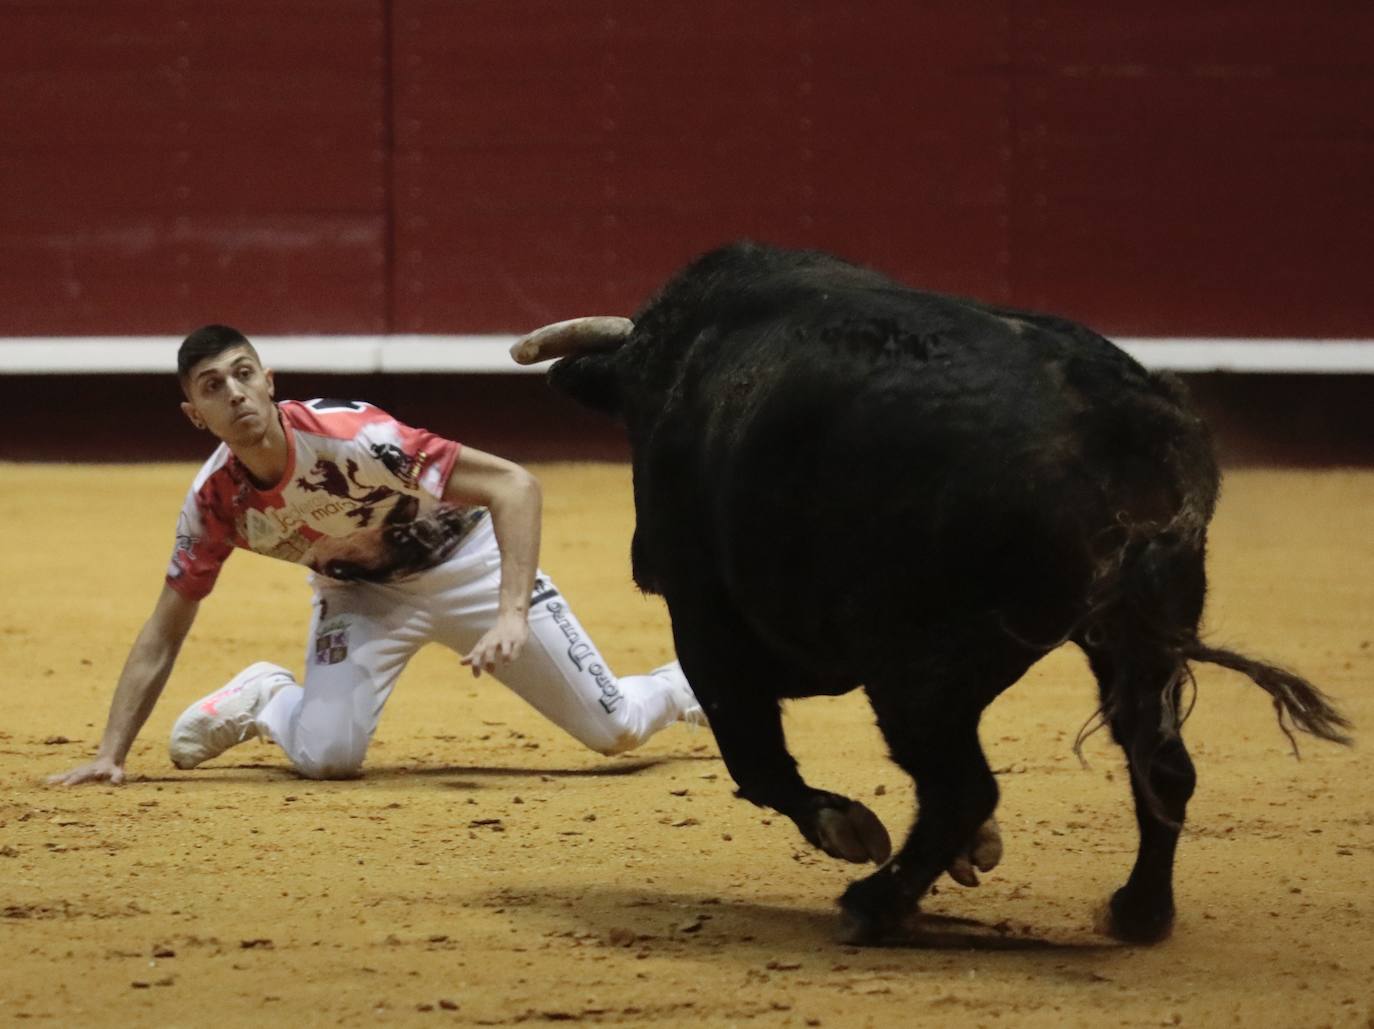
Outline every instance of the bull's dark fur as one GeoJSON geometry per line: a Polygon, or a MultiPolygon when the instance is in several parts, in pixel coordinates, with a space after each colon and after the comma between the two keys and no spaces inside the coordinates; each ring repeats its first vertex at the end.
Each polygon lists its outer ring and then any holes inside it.
{"type": "Polygon", "coordinates": [[[635,331],[621,348],[564,358],[549,373],[556,388],[625,420],[632,443],[637,524],[632,553],[635,581],[668,602],[680,659],[705,709],[741,796],[792,816],[809,840],[842,857],[884,860],[886,847],[861,805],[805,785],[784,746],[778,699],[866,688],[893,757],[916,780],[920,816],[898,857],[849,889],[841,902],[863,936],[880,936],[896,928],[994,810],[998,791],[976,736],[981,711],[1047,651],[1070,639],[1086,652],[1099,684],[1103,717],[1128,756],[1141,836],[1136,869],[1111,903],[1112,929],[1126,939],[1158,939],[1171,925],[1173,852],[1195,775],[1178,730],[1189,660],[1220,663],[1251,676],[1299,729],[1336,741],[1345,723],[1312,685],[1295,675],[1198,641],[1205,589],[1204,546],[1220,482],[1208,434],[1176,378],[1150,372],[1102,337],[1071,321],[913,290],[827,255],[739,244],[708,253],[681,272],[637,315],[635,331]]]}

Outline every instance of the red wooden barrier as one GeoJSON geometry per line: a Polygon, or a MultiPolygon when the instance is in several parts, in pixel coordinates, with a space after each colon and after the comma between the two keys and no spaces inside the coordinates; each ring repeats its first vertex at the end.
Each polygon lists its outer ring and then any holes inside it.
{"type": "Polygon", "coordinates": [[[579,312],[629,310],[691,253],[739,235],[837,250],[917,284],[1076,315],[1110,332],[1158,335],[1374,336],[1368,241],[1374,238],[1374,5],[1349,1],[1105,5],[1087,0],[656,0],[566,4],[540,0],[2,0],[0,21],[0,335],[175,333],[214,319],[257,333],[512,331],[579,312]]]}

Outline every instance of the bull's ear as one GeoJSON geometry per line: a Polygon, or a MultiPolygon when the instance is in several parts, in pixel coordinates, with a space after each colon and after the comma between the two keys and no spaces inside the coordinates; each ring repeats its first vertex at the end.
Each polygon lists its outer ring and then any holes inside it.
{"type": "Polygon", "coordinates": [[[549,383],[557,390],[587,407],[617,417],[621,416],[623,407],[614,352],[583,354],[564,358],[554,363],[547,374],[549,383]]]}

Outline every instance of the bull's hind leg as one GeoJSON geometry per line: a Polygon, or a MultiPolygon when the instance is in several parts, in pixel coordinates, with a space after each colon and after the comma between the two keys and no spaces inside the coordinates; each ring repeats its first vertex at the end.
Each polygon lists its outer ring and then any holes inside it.
{"type": "Polygon", "coordinates": [[[1099,684],[1103,706],[1113,737],[1126,754],[1139,832],[1138,856],[1127,882],[1109,900],[1102,929],[1123,940],[1142,943],[1155,942],[1169,936],[1175,915],[1172,882],[1176,847],[1197,776],[1179,731],[1186,665],[1176,642],[1196,638],[1206,590],[1202,546],[1187,546],[1163,541],[1146,546],[1125,567],[1123,602],[1076,640],[1086,654],[1099,684]]]}
{"type": "Polygon", "coordinates": [[[840,899],[854,942],[875,942],[904,928],[916,914],[920,899],[939,876],[969,850],[996,807],[999,791],[978,739],[978,722],[986,705],[1021,676],[1039,655],[1001,637],[957,647],[920,670],[907,670],[903,675],[871,680],[866,689],[893,758],[915,780],[918,808],[916,823],[896,858],[871,876],[851,884],[840,899]]]}
{"type": "Polygon", "coordinates": [[[1182,688],[1182,664],[1165,652],[1112,655],[1092,646],[1084,646],[1101,688],[1113,737],[1126,754],[1139,834],[1139,850],[1129,879],[1109,900],[1102,929],[1121,940],[1140,943],[1156,942],[1168,936],[1173,924],[1174,908],[1172,881],[1176,846],[1195,784],[1195,772],[1182,738],[1176,733],[1177,713],[1182,688]]]}

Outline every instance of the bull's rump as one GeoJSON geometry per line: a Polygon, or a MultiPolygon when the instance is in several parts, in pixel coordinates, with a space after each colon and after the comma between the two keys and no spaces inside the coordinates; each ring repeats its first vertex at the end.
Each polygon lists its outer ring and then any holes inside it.
{"type": "Polygon", "coordinates": [[[765,636],[815,669],[840,671],[891,648],[892,642],[988,620],[1042,639],[1058,638],[1079,614],[1105,551],[1124,542],[1122,522],[1161,528],[1184,506],[1191,487],[1178,467],[1177,453],[1208,450],[1199,426],[1156,379],[1107,341],[1069,323],[1040,324],[943,297],[887,286],[880,289],[828,290],[801,303],[795,290],[778,316],[699,338],[698,377],[689,393],[706,402],[700,468],[712,509],[705,515],[720,569],[739,607],[765,636]]]}

